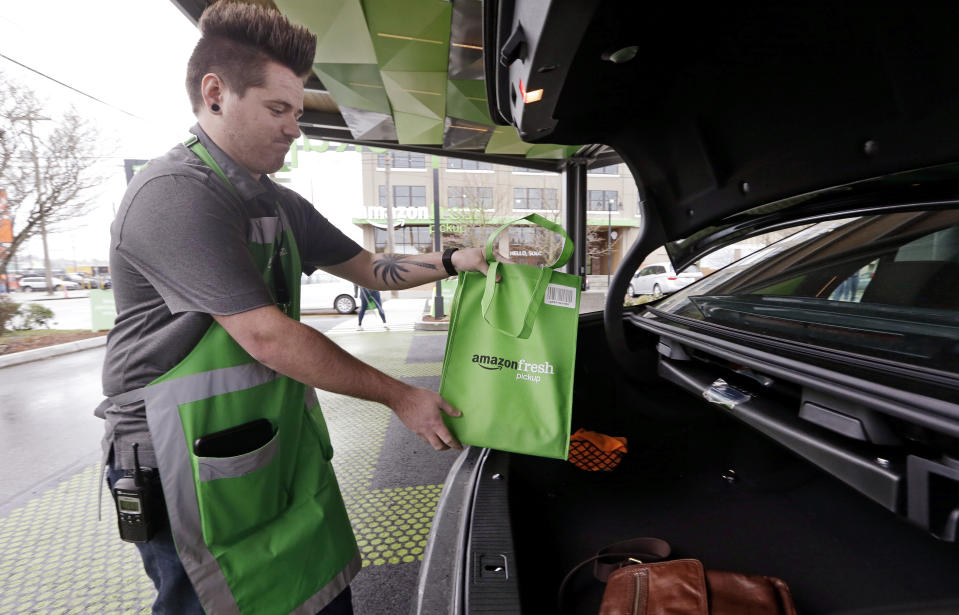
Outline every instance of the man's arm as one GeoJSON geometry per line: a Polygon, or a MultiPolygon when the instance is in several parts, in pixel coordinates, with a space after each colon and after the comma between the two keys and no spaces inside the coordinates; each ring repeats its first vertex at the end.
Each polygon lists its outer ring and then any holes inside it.
{"type": "MultiPolygon", "coordinates": [[[[344,263],[321,267],[326,271],[370,289],[379,290],[395,290],[408,288],[432,282],[449,277],[442,263],[442,253],[434,252],[416,255],[394,254],[374,254],[364,250],[344,263]]],[[[455,251],[452,255],[453,266],[458,271],[477,271],[486,274],[488,267],[483,248],[466,248],[455,251]]]]}
{"type": "Polygon", "coordinates": [[[435,392],[405,384],[362,362],[343,350],[320,332],[288,317],[274,306],[265,306],[237,314],[212,316],[253,357],[268,367],[309,386],[381,403],[391,408],[408,429],[421,437],[436,450],[462,447],[442,421],[441,412],[458,417],[460,413],[435,392]]]}

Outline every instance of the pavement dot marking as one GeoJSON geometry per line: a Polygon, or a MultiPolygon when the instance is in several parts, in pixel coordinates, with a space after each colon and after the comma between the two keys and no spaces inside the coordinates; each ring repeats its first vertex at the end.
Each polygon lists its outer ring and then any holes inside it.
{"type": "MultiPolygon", "coordinates": [[[[92,465],[0,519],[0,615],[67,613],[76,614],[148,614],[156,593],[144,571],[135,547],[118,539],[112,501],[104,493],[103,520],[97,522],[97,487],[99,483],[99,465],[92,465]]],[[[371,484],[389,421],[389,410],[380,405],[320,391],[318,396],[330,428],[335,451],[333,462],[361,551],[364,567],[421,561],[442,484],[373,490],[371,484]]],[[[358,357],[395,377],[439,376],[441,363],[405,363],[413,333],[393,332],[388,335],[338,334],[332,339],[358,357]]]]}

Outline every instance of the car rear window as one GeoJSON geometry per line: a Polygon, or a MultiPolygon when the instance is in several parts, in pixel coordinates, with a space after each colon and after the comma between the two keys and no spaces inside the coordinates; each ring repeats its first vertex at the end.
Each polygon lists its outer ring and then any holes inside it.
{"type": "Polygon", "coordinates": [[[950,372],[959,371],[959,211],[952,209],[893,213],[829,221],[814,225],[724,268],[657,305],[657,309],[708,322],[764,335],[950,372]]]}

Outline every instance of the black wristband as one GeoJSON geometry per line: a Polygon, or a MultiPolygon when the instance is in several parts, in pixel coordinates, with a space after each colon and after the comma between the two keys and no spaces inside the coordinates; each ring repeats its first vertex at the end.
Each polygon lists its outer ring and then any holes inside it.
{"type": "Polygon", "coordinates": [[[459,249],[457,248],[447,248],[444,252],[442,256],[442,262],[445,269],[449,276],[457,276],[457,271],[452,262],[452,254],[459,249]]]}

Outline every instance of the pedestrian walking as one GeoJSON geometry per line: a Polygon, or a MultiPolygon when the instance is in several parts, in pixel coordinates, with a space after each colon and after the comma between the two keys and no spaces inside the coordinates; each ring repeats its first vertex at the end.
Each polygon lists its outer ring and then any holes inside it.
{"type": "Polygon", "coordinates": [[[386,320],[385,312],[383,306],[380,291],[362,288],[360,292],[360,304],[358,312],[358,329],[362,330],[362,323],[367,309],[376,309],[384,325],[384,328],[389,329],[386,320]]]}

